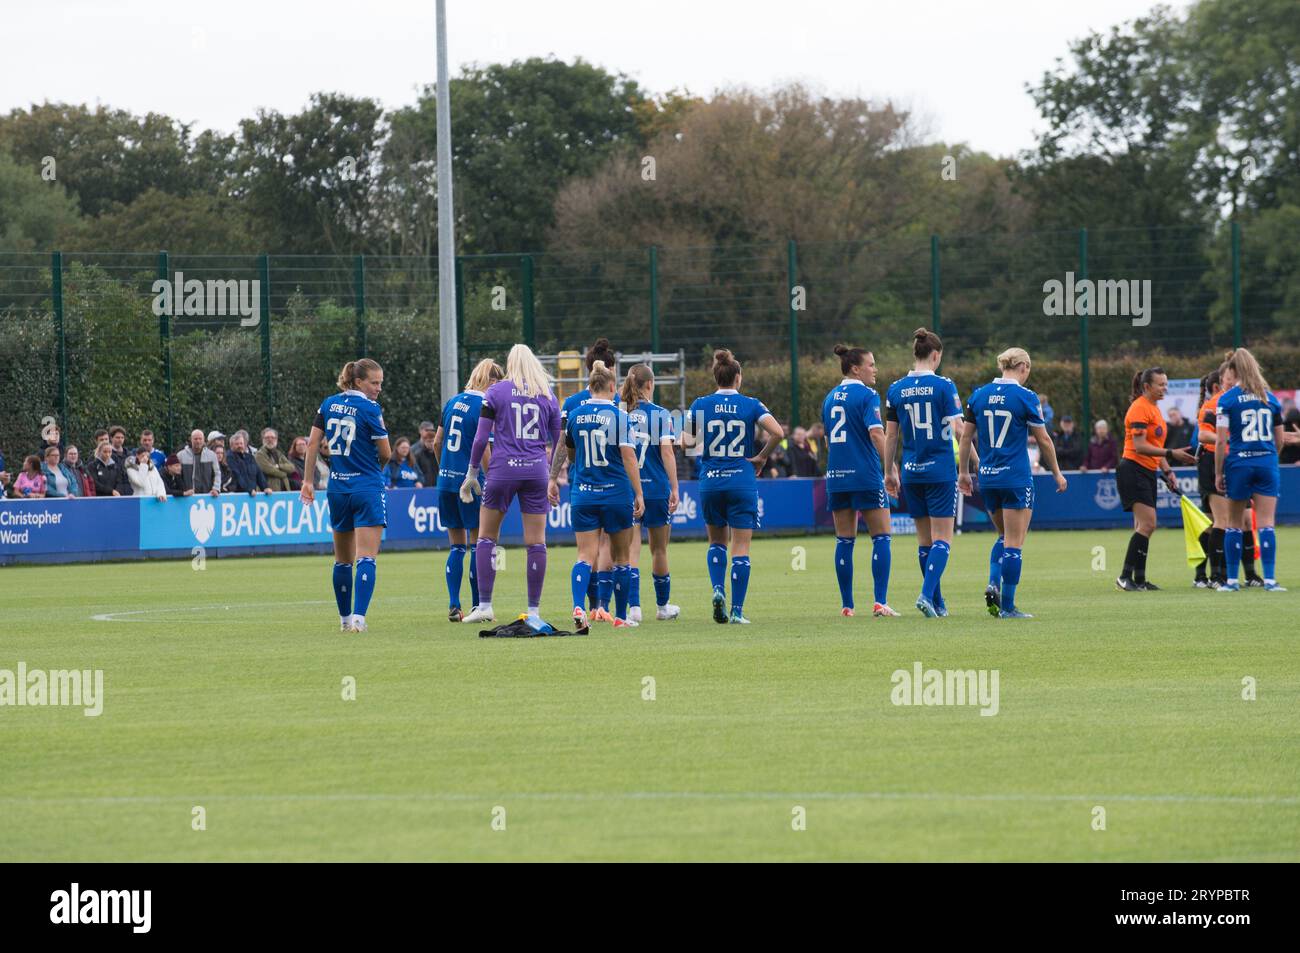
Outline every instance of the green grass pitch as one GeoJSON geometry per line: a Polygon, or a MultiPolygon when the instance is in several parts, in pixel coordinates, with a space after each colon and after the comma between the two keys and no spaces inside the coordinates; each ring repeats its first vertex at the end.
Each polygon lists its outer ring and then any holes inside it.
{"type": "MultiPolygon", "coordinates": [[[[159,860],[711,859],[1295,861],[1300,858],[1300,571],[1300,529],[1279,532],[1283,593],[1193,591],[1179,531],[1161,530],[1153,545],[1149,574],[1165,591],[1124,595],[1112,588],[1127,532],[1030,532],[1019,601],[1034,621],[997,622],[982,607],[989,535],[959,536],[943,585],[952,617],[928,621],[912,608],[919,582],[913,537],[895,536],[891,600],[902,619],[870,618],[869,544],[858,546],[860,616],[842,620],[830,561],[834,538],[766,538],[755,544],[747,627],[715,625],[709,616],[703,542],[673,546],[673,594],[685,617],[617,635],[607,624],[578,639],[485,640],[445,620],[444,551],[383,555],[369,634],[339,634],[326,557],[209,560],[202,572],[185,562],[0,569],[1,667],[103,669],[105,708],[98,718],[72,708],[0,707],[0,860],[159,860]],[[891,674],[920,662],[927,668],[999,670],[999,713],[986,718],[973,706],[894,706],[891,674]],[[1243,678],[1255,678],[1257,699],[1243,700],[1243,678]],[[343,700],[344,677],[356,679],[356,700],[343,700]],[[205,809],[206,830],[193,830],[194,807],[205,809]],[[1106,570],[1094,569],[1095,546],[1105,547],[1106,570]]],[[[544,613],[563,620],[573,549],[552,547],[544,613]]],[[[522,550],[511,548],[497,587],[498,618],[523,602],[522,550]]],[[[647,571],[642,599],[654,603],[647,571]]]]}

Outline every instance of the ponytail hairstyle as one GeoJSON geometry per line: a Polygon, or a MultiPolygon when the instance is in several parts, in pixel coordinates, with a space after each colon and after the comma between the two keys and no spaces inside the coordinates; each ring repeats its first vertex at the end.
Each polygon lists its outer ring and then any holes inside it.
{"type": "Polygon", "coordinates": [[[347,362],[343,367],[337,379],[337,386],[342,391],[356,389],[356,382],[368,380],[376,372],[382,371],[381,366],[374,360],[367,358],[347,362]]]}
{"type": "Polygon", "coordinates": [[[918,361],[923,360],[935,352],[942,352],[943,348],[942,342],[938,335],[934,332],[922,327],[913,332],[913,348],[914,358],[918,361]]]}
{"type": "Polygon", "coordinates": [[[1251,352],[1244,348],[1237,348],[1231,354],[1226,363],[1235,375],[1238,387],[1246,394],[1253,396],[1262,401],[1268,401],[1269,385],[1263,376],[1257,361],[1251,352]]]}
{"type": "Polygon", "coordinates": [[[613,388],[615,381],[614,372],[601,360],[597,359],[593,363],[590,370],[588,381],[588,389],[593,392],[599,391],[603,392],[613,388]]]}
{"type": "Polygon", "coordinates": [[[499,364],[489,358],[485,358],[476,365],[469,376],[466,386],[466,390],[479,391],[485,391],[493,384],[501,380],[504,376],[504,371],[499,364]]]}
{"type": "Polygon", "coordinates": [[[585,364],[588,371],[592,370],[596,361],[601,361],[608,367],[617,367],[617,361],[615,353],[608,339],[604,337],[599,337],[587,352],[585,358],[585,364]]]}
{"type": "Polygon", "coordinates": [[[527,397],[552,396],[551,379],[531,349],[523,343],[513,345],[507,357],[504,380],[510,380],[515,387],[527,397]]]}
{"type": "Polygon", "coordinates": [[[714,352],[711,370],[718,388],[733,388],[741,372],[741,366],[729,349],[718,349],[714,352]]]}
{"type": "Polygon", "coordinates": [[[1166,374],[1162,368],[1157,366],[1143,370],[1134,375],[1132,386],[1132,399],[1136,399],[1143,395],[1145,387],[1151,384],[1156,376],[1166,374]]]}
{"type": "Polygon", "coordinates": [[[1205,401],[1214,390],[1219,387],[1221,379],[1221,372],[1217,369],[1202,377],[1200,384],[1200,390],[1198,402],[1198,406],[1203,405],[1205,401]]]}
{"type": "Polygon", "coordinates": [[[639,394],[647,384],[653,384],[655,378],[652,369],[646,364],[642,363],[631,366],[626,373],[622,387],[621,396],[626,412],[634,411],[639,401],[639,394]]]}
{"type": "Polygon", "coordinates": [[[1004,372],[1015,368],[1021,365],[1029,366],[1031,363],[1029,353],[1020,347],[1013,347],[1005,350],[997,356],[997,363],[1000,371],[1004,372]]]}
{"type": "Polygon", "coordinates": [[[867,349],[859,347],[852,347],[842,344],[837,344],[833,349],[834,353],[840,358],[842,374],[848,375],[855,368],[862,364],[869,353],[867,349]]]}

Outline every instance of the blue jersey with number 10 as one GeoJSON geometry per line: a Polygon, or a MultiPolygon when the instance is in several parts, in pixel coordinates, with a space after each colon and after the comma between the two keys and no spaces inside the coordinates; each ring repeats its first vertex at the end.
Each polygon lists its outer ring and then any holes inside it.
{"type": "Polygon", "coordinates": [[[323,400],[314,425],[320,427],[329,446],[330,477],[327,490],[332,493],[351,493],[384,490],[384,479],[374,441],[388,438],[380,406],[358,390],[348,390],[323,400]]]}
{"type": "MultiPolygon", "coordinates": [[[[468,390],[453,397],[443,408],[441,421],[444,437],[439,459],[438,490],[459,491],[468,470],[471,450],[478,425],[484,395],[482,391],[468,390]]],[[[483,473],[479,474],[479,483],[483,484],[483,473]]]]}
{"type": "Polygon", "coordinates": [[[1040,402],[1036,394],[1016,381],[1005,378],[998,378],[974,391],[966,405],[965,420],[976,425],[976,437],[979,460],[979,481],[981,486],[1017,488],[1033,484],[1028,454],[1029,427],[1044,426],[1040,402]]]}
{"type": "Polygon", "coordinates": [[[886,419],[898,425],[903,450],[902,481],[912,483],[938,483],[955,481],[957,476],[953,450],[954,424],[961,419],[962,409],[955,382],[928,371],[913,371],[889,387],[886,400],[886,419]]]}
{"type": "Polygon", "coordinates": [[[1277,467],[1278,453],[1274,437],[1274,427],[1283,420],[1281,406],[1276,396],[1269,392],[1266,401],[1253,394],[1247,394],[1238,386],[1233,386],[1218,397],[1216,425],[1229,428],[1229,438],[1227,460],[1235,465],[1268,466],[1277,467]]]}
{"type": "Polygon", "coordinates": [[[701,474],[701,492],[732,490],[757,490],[755,468],[747,459],[757,454],[758,421],[770,414],[765,405],[755,398],[740,394],[735,389],[720,389],[714,394],[698,398],[691,405],[685,425],[691,429],[696,443],[702,448],[699,463],[701,474]]]}
{"type": "Polygon", "coordinates": [[[624,466],[621,448],[627,446],[635,449],[628,426],[626,415],[609,400],[589,398],[571,411],[566,422],[566,445],[574,448],[575,454],[570,476],[570,502],[572,506],[611,504],[629,505],[634,501],[631,483],[624,466]]]}
{"type": "Polygon", "coordinates": [[[880,458],[869,434],[872,429],[883,428],[879,396],[874,389],[857,380],[846,380],[827,394],[822,407],[822,421],[825,428],[828,451],[826,474],[826,489],[828,493],[883,489],[883,473],[880,458]]]}

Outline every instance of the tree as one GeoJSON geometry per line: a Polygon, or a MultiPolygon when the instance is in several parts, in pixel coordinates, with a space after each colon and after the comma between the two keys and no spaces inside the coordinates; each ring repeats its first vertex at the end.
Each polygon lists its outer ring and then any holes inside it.
{"type": "Polygon", "coordinates": [[[0,250],[17,252],[48,251],[55,249],[58,236],[76,223],[78,216],[76,203],[58,182],[42,180],[38,166],[21,165],[0,149],[0,250]]]}

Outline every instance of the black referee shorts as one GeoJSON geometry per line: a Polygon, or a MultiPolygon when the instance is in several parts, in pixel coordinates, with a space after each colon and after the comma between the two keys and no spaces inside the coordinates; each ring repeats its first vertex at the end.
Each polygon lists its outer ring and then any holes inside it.
{"type": "Polygon", "coordinates": [[[1198,472],[1198,491],[1203,500],[1207,500],[1209,496],[1218,494],[1215,479],[1215,455],[1213,451],[1200,450],[1198,456],[1197,466],[1198,472]]]}
{"type": "Polygon", "coordinates": [[[1156,473],[1128,458],[1124,458],[1119,462],[1116,472],[1117,487],[1124,512],[1131,512],[1134,505],[1139,503],[1155,508],[1157,499],[1156,473]]]}

